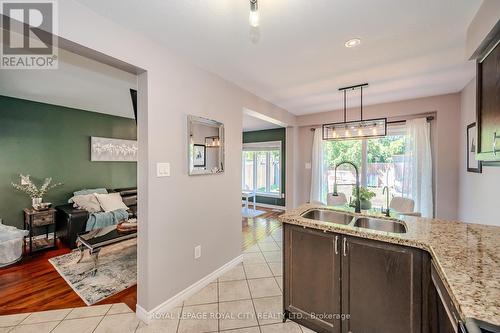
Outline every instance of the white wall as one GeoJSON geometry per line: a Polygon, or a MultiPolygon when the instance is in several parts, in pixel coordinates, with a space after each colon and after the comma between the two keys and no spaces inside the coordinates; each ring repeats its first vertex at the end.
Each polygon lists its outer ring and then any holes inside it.
{"type": "Polygon", "coordinates": [[[152,41],[97,15],[73,0],[59,1],[59,30],[62,37],[144,69],[148,72],[139,76],[139,106],[138,135],[140,147],[140,159],[138,163],[139,211],[138,268],[138,305],[149,311],[174,295],[241,254],[241,178],[242,108],[248,108],[279,119],[288,115],[285,111],[226,81],[217,76],[193,66],[152,41]],[[187,142],[186,118],[188,113],[224,122],[226,138],[226,167],[224,174],[192,177],[187,175],[187,142]],[[156,161],[171,163],[171,178],[155,178],[156,161]],[[202,257],[198,260],[193,260],[194,248],[198,244],[202,245],[202,257]],[[140,110],[147,106],[147,113],[140,110]]]}
{"type": "MultiPolygon", "coordinates": [[[[458,173],[459,155],[456,148],[459,137],[460,99],[459,94],[443,95],[368,106],[363,108],[365,119],[382,117],[403,118],[418,114],[436,112],[436,118],[432,124],[432,141],[435,171],[435,213],[436,217],[447,219],[456,219],[458,203],[458,173]]],[[[296,191],[296,199],[299,204],[309,200],[311,170],[305,170],[305,163],[311,162],[312,133],[309,129],[311,125],[342,121],[344,111],[338,110],[329,112],[297,117],[297,122],[300,127],[298,136],[299,146],[296,191]]],[[[359,119],[359,108],[352,110],[348,110],[348,119],[359,119]]]]}
{"type": "Polygon", "coordinates": [[[476,108],[476,87],[474,79],[467,85],[461,93],[460,138],[460,143],[459,147],[460,157],[459,209],[458,211],[459,219],[466,222],[497,225],[500,225],[500,220],[498,212],[499,199],[500,171],[500,163],[496,166],[483,166],[483,170],[481,174],[468,172],[466,166],[466,131],[467,125],[475,122],[476,108]]]}

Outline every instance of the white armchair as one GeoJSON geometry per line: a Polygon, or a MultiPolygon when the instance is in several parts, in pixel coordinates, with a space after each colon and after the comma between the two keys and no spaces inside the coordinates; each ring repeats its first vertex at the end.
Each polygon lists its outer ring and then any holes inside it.
{"type": "Polygon", "coordinates": [[[422,215],[418,212],[414,212],[414,207],[415,205],[414,200],[408,198],[398,197],[393,197],[390,203],[389,207],[393,210],[397,212],[402,215],[415,216],[420,216],[422,215]]]}

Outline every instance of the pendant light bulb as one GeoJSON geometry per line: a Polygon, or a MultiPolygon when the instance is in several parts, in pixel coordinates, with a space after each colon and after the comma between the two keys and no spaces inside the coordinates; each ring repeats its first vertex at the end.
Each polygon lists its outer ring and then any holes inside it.
{"type": "Polygon", "coordinates": [[[258,5],[257,0],[250,0],[250,7],[249,22],[250,26],[255,28],[259,26],[259,18],[258,5]]]}

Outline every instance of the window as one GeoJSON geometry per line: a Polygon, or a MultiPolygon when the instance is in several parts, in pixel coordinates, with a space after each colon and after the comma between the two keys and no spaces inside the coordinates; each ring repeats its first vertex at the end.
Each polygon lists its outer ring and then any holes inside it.
{"type": "MultiPolygon", "coordinates": [[[[325,170],[327,173],[327,184],[326,193],[323,194],[325,198],[327,193],[333,193],[333,189],[335,180],[335,166],[342,161],[348,161],[352,162],[358,166],[359,171],[362,172],[362,140],[336,140],[332,141],[324,141],[324,150],[325,170]]],[[[337,171],[337,190],[345,194],[348,199],[356,180],[355,170],[350,165],[341,165],[337,171]]]]}
{"type": "Polygon", "coordinates": [[[249,151],[244,151],[243,154],[243,188],[245,190],[253,190],[254,188],[254,164],[255,164],[254,160],[255,152],[249,151]]]}
{"type": "Polygon", "coordinates": [[[268,170],[268,152],[257,151],[254,155],[256,159],[256,163],[254,164],[256,169],[256,176],[255,178],[256,184],[253,188],[258,192],[268,192],[267,180],[268,170]]]}
{"type": "Polygon", "coordinates": [[[366,173],[366,181],[364,185],[371,189],[376,195],[372,200],[372,204],[377,207],[386,206],[386,199],[383,194],[383,187],[388,186],[392,195],[397,196],[402,196],[403,174],[403,170],[405,147],[405,135],[390,135],[385,137],[372,139],[367,140],[366,173]]]}
{"type": "MultiPolygon", "coordinates": [[[[384,186],[388,186],[391,190],[391,194],[397,196],[402,196],[403,172],[403,168],[405,149],[405,130],[404,126],[391,126],[388,130],[388,135],[384,137],[358,140],[346,140],[324,141],[324,153],[325,169],[328,185],[325,189],[324,197],[328,193],[332,193],[335,178],[334,173],[335,165],[343,161],[350,161],[357,165],[360,173],[361,186],[367,187],[377,195],[371,200],[374,207],[379,207],[386,206],[385,197],[382,193],[384,186]]],[[[356,181],[354,169],[348,165],[342,165],[337,171],[337,188],[338,192],[343,192],[347,198],[352,196],[353,188],[356,181]]]]}
{"type": "Polygon", "coordinates": [[[281,142],[275,142],[249,143],[243,145],[242,178],[242,189],[246,191],[256,191],[259,195],[277,196],[281,196],[281,142]]]}

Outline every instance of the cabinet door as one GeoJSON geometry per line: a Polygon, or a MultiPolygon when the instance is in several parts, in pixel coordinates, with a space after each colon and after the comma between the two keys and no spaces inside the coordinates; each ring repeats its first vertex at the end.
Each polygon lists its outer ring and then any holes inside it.
{"type": "Polygon", "coordinates": [[[412,333],[421,332],[422,292],[422,252],[416,249],[375,241],[345,236],[343,240],[342,259],[342,312],[350,315],[349,319],[343,322],[343,332],[362,333],[412,333]]]}
{"type": "Polygon", "coordinates": [[[335,236],[340,241],[340,236],[330,233],[307,229],[291,225],[285,224],[284,287],[284,307],[290,317],[295,321],[318,332],[340,332],[340,321],[334,317],[340,314],[340,253],[335,248],[335,236]]]}
{"type": "Polygon", "coordinates": [[[497,45],[492,51],[484,60],[483,62],[478,64],[477,72],[477,115],[478,131],[479,135],[478,140],[478,144],[479,160],[500,161],[500,45],[497,45]],[[496,154],[492,151],[496,148],[496,154]]]}
{"type": "Polygon", "coordinates": [[[444,285],[439,276],[433,262],[431,269],[431,287],[429,290],[429,301],[430,333],[455,333],[459,331],[459,314],[450,297],[444,285]]]}

